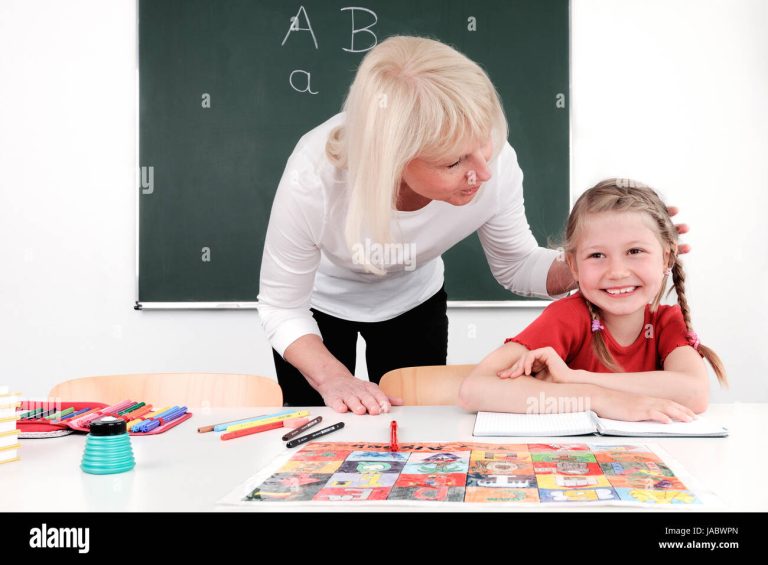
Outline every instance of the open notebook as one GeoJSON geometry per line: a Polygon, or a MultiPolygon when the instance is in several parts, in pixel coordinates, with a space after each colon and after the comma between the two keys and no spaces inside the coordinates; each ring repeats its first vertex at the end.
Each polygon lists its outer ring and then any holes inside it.
{"type": "Polygon", "coordinates": [[[728,435],[727,429],[700,416],[690,423],[676,422],[668,424],[652,422],[628,422],[601,418],[591,411],[573,413],[551,414],[519,414],[488,412],[478,412],[473,433],[474,436],[569,436],[593,434],[612,436],[643,437],[724,437],[728,435]]]}

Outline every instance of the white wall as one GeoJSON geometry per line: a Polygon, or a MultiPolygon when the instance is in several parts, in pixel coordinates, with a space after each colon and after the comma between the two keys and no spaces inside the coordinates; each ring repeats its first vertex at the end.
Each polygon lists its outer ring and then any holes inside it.
{"type": "MultiPolygon", "coordinates": [[[[83,375],[153,371],[241,372],[274,375],[270,350],[253,311],[134,312],[135,297],[136,187],[136,8],[134,0],[0,0],[0,232],[5,266],[0,277],[0,381],[31,396],[43,396],[55,382],[83,375]]],[[[768,401],[768,299],[763,289],[767,279],[768,143],[768,1],[762,0],[572,0],[572,43],[573,195],[606,176],[631,176],[656,186],[683,211],[680,217],[693,227],[686,239],[695,249],[686,262],[695,324],[704,342],[718,349],[730,372],[733,386],[729,393],[715,393],[713,400],[768,401]]],[[[536,310],[451,310],[449,362],[474,362],[534,318],[536,310]]]]}

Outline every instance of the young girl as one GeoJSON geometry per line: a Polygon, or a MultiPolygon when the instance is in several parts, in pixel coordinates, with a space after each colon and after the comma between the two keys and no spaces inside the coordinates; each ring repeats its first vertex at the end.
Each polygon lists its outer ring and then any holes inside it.
{"type": "Polygon", "coordinates": [[[685,292],[685,275],[677,251],[677,232],[662,201],[652,189],[628,179],[608,179],[587,191],[577,200],[567,223],[564,257],[579,287],[579,291],[548,306],[530,326],[485,358],[462,383],[459,402],[464,409],[524,413],[592,410],[602,417],[624,420],[690,421],[696,413],[705,412],[708,402],[708,376],[702,357],[711,364],[721,384],[727,384],[726,373],[718,356],[701,342],[694,331],[685,292]],[[678,298],[678,306],[659,305],[670,275],[678,298]]]}

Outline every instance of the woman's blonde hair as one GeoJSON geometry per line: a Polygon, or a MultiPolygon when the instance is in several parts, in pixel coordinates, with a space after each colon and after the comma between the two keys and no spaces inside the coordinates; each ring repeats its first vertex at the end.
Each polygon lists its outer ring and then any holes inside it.
{"type": "MultiPolygon", "coordinates": [[[[724,366],[718,355],[711,349],[699,343],[692,326],[690,310],[685,291],[685,275],[682,263],[677,253],[678,233],[670,217],[666,206],[655,191],[639,182],[628,179],[611,178],[602,181],[582,194],[575,204],[570,214],[566,228],[564,250],[567,256],[573,258],[581,228],[587,220],[587,215],[605,212],[638,212],[646,214],[651,220],[664,252],[669,251],[669,262],[673,283],[667,294],[674,289],[688,331],[689,339],[713,368],[721,385],[727,386],[728,382],[724,366]]],[[[593,331],[593,345],[596,356],[610,370],[620,372],[622,369],[616,362],[608,348],[601,331],[593,331]]],[[[661,287],[651,305],[651,311],[656,312],[666,287],[669,275],[665,274],[661,287]]],[[[599,324],[600,309],[585,299],[593,322],[599,324]]]]}
{"type": "MultiPolygon", "coordinates": [[[[390,225],[404,168],[415,157],[431,160],[443,159],[456,153],[463,144],[483,145],[491,136],[496,156],[507,140],[507,124],[499,97],[489,78],[480,66],[449,46],[433,39],[405,36],[394,36],[385,40],[370,51],[361,62],[344,104],[345,122],[330,133],[325,151],[335,167],[348,169],[349,204],[344,236],[350,248],[360,243],[364,233],[379,243],[391,242],[390,225]]],[[[374,265],[365,265],[370,272],[384,273],[374,265]]]]}

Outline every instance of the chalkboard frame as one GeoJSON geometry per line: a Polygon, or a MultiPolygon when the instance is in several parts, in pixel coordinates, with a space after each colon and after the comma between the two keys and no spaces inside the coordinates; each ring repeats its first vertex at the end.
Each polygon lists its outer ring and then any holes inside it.
{"type": "MultiPolygon", "coordinates": [[[[248,310],[257,309],[258,305],[257,301],[159,301],[141,300],[141,282],[140,259],[141,248],[140,229],[141,199],[141,162],[137,168],[137,184],[139,188],[136,194],[137,227],[136,232],[136,276],[134,308],[138,310],[209,310],[248,310]]],[[[567,26],[567,36],[568,82],[566,96],[567,101],[568,157],[568,185],[566,206],[570,209],[571,194],[570,183],[572,176],[572,157],[571,144],[572,124],[571,83],[572,63],[571,4],[570,0],[564,0],[567,6],[568,19],[567,26]]],[[[549,304],[549,300],[519,298],[510,300],[448,300],[448,308],[541,308],[549,304]]],[[[140,126],[140,73],[137,68],[137,130],[140,126]]],[[[136,29],[137,43],[140,36],[139,19],[137,15],[136,29]]],[[[140,136],[137,135],[137,156],[140,156],[140,136]]],[[[548,242],[539,242],[544,245],[548,242]]]]}

